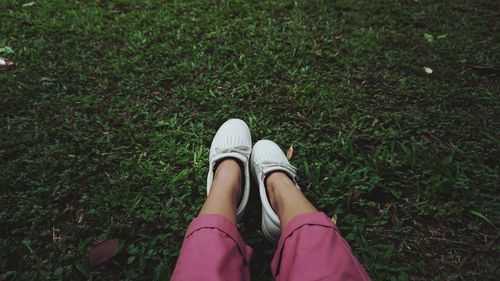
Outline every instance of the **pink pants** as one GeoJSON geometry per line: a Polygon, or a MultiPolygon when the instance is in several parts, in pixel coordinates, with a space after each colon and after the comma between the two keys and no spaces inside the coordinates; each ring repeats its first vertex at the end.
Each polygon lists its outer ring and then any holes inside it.
{"type": "MultiPolygon", "coordinates": [[[[291,220],[282,233],[273,259],[271,263],[271,270],[275,280],[289,281],[350,280],[370,280],[363,267],[353,255],[348,244],[340,234],[338,229],[324,213],[319,212],[299,215],[291,220]]],[[[171,280],[178,281],[207,280],[211,281],[220,280],[229,281],[250,280],[249,265],[252,253],[252,249],[244,243],[235,225],[221,215],[202,215],[192,221],[186,233],[182,248],[171,280]]]]}

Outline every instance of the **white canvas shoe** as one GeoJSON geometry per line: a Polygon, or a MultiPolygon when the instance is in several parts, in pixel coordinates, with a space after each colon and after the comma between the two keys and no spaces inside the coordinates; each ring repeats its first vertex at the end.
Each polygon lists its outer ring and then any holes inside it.
{"type": "Polygon", "coordinates": [[[246,123],[239,119],[230,119],[221,125],[213,139],[210,149],[209,160],[209,170],[207,178],[207,196],[209,194],[213,180],[214,173],[214,169],[218,161],[224,158],[233,158],[239,161],[243,168],[242,175],[244,178],[244,182],[242,188],[242,196],[241,201],[237,209],[237,217],[238,223],[242,218],[248,201],[250,188],[249,169],[249,159],[252,147],[252,143],[250,131],[246,123]]]}
{"type": "Polygon", "coordinates": [[[295,169],[289,162],[285,155],[278,145],[271,141],[267,140],[260,140],[254,145],[251,157],[251,161],[252,173],[258,183],[260,196],[262,204],[262,230],[267,238],[273,241],[278,241],[280,234],[280,221],[278,216],[272,208],[267,195],[265,184],[265,178],[272,172],[281,171],[288,175],[295,183],[298,189],[299,188],[295,181],[296,174],[295,169]]]}

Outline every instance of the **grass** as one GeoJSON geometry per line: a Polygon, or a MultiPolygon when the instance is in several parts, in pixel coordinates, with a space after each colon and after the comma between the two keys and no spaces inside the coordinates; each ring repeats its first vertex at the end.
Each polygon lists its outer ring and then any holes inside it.
{"type": "MultiPolygon", "coordinates": [[[[229,117],[240,117],[250,125],[254,140],[270,138],[285,148],[294,145],[293,164],[298,167],[299,182],[308,197],[328,215],[338,214],[338,226],[374,280],[495,280],[499,275],[499,245],[491,242],[499,237],[499,84],[500,38],[497,2],[484,0],[470,1],[368,1],[162,1],[158,0],[68,1],[58,0],[27,3],[11,0],[0,1],[0,56],[14,60],[15,67],[0,70],[0,280],[167,280],[172,272],[187,225],[196,215],[204,199],[209,145],[218,126],[229,117]],[[88,272],[83,269],[82,256],[94,243],[112,238],[121,239],[120,253],[105,264],[88,272]],[[427,75],[424,66],[434,70],[427,75]]],[[[251,264],[253,280],[270,280],[269,264],[274,246],[264,240],[259,228],[260,208],[255,188],[246,218],[240,226],[243,237],[256,250],[251,264]]]]}

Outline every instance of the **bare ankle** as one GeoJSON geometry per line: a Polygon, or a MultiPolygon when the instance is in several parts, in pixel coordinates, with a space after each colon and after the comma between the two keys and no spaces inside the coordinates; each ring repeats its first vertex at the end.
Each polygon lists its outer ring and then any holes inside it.
{"type": "Polygon", "coordinates": [[[268,190],[268,191],[277,189],[283,187],[294,187],[295,185],[288,175],[283,172],[279,171],[276,171],[266,176],[265,181],[266,186],[268,190]]]}
{"type": "Polygon", "coordinates": [[[223,159],[216,165],[216,169],[214,175],[214,179],[212,187],[221,188],[225,190],[230,191],[232,195],[235,199],[237,204],[240,200],[242,191],[241,189],[243,184],[242,181],[242,173],[240,165],[236,159],[230,158],[223,159]]]}
{"type": "Polygon", "coordinates": [[[265,180],[265,184],[267,191],[269,200],[272,207],[279,214],[279,209],[280,193],[284,191],[289,188],[295,188],[295,185],[291,179],[285,173],[280,171],[276,171],[266,176],[265,180]]]}
{"type": "Polygon", "coordinates": [[[275,172],[268,175],[265,182],[268,193],[268,197],[272,207],[276,212],[280,220],[282,230],[292,218],[300,214],[312,212],[316,212],[317,210],[307,199],[288,176],[288,175],[282,172],[275,172]]]}

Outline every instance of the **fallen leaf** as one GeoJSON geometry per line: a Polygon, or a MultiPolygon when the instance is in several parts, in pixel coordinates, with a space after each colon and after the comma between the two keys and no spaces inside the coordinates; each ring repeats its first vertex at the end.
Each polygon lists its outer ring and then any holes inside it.
{"type": "Polygon", "coordinates": [[[77,224],[78,222],[79,224],[83,221],[84,213],[83,209],[80,209],[80,214],[77,220],[77,224]]]}
{"type": "Polygon", "coordinates": [[[432,140],[427,137],[428,136],[422,135],[421,138],[424,142],[426,142],[430,143],[431,141],[432,140]]]}
{"type": "Polygon", "coordinates": [[[352,202],[359,198],[362,194],[362,192],[353,190],[354,189],[349,189],[347,199],[347,208],[349,209],[351,205],[352,202]]]}
{"type": "Polygon", "coordinates": [[[287,159],[290,160],[292,158],[293,154],[294,151],[293,146],[290,146],[288,150],[287,151],[287,159]]]}
{"type": "Polygon", "coordinates": [[[331,219],[331,221],[332,221],[335,226],[337,222],[337,215],[335,212],[331,219]]]}
{"type": "Polygon", "coordinates": [[[468,263],[470,264],[474,264],[475,263],[486,253],[491,249],[495,242],[496,242],[497,238],[495,238],[485,244],[485,245],[481,250],[481,251],[477,253],[472,257],[468,263]]]}
{"type": "Polygon", "coordinates": [[[61,241],[62,239],[62,237],[60,229],[53,227],[52,230],[52,234],[53,242],[56,243],[61,241]]]}
{"type": "Polygon", "coordinates": [[[429,74],[429,75],[433,73],[433,70],[430,68],[425,66],[424,68],[423,66],[424,71],[428,74],[429,74]]]}
{"type": "Polygon", "coordinates": [[[95,267],[109,260],[119,252],[119,245],[120,243],[118,239],[109,239],[95,245],[89,250],[84,263],[90,268],[95,267]]]}
{"type": "Polygon", "coordinates": [[[302,114],[300,112],[296,112],[297,116],[302,119],[306,119],[306,117],[302,114]]]}

